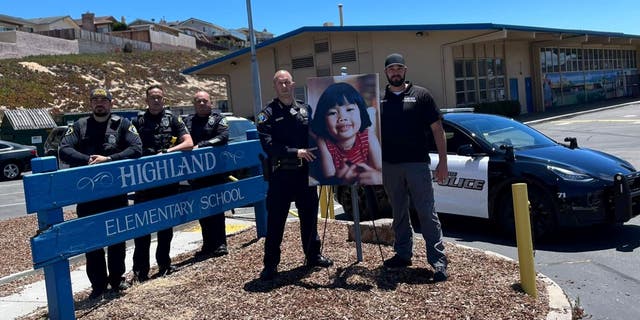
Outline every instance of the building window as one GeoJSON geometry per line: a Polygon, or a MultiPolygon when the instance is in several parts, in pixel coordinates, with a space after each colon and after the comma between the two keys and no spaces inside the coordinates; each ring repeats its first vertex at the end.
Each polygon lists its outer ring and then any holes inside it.
{"type": "Polygon", "coordinates": [[[456,106],[467,106],[485,102],[491,102],[505,100],[505,80],[503,59],[499,58],[483,58],[479,59],[454,59],[456,98],[456,106]]]}
{"type": "Polygon", "coordinates": [[[550,48],[540,48],[540,68],[542,83],[542,94],[545,108],[578,104],[625,96],[630,94],[626,76],[636,74],[637,70],[635,59],[636,51],[632,50],[594,48],[550,48]]]}

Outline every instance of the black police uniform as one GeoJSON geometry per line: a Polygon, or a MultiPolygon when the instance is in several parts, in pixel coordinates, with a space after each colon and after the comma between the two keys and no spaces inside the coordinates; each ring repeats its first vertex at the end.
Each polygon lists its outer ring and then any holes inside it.
{"type": "MultiPolygon", "coordinates": [[[[157,115],[152,115],[148,110],[144,112],[139,113],[137,119],[133,123],[137,128],[141,138],[144,156],[153,155],[164,152],[169,148],[184,135],[189,133],[184,123],[178,116],[173,115],[170,111],[165,109],[157,115]]],[[[133,259],[133,271],[139,281],[147,280],[150,267],[149,262],[149,254],[151,239],[151,234],[135,238],[135,247],[133,259]]],[[[157,231],[157,247],[155,256],[161,274],[165,273],[171,269],[170,247],[173,234],[173,228],[157,231]]],[[[169,196],[178,193],[179,183],[174,183],[145,190],[137,191],[135,197],[135,204],[169,196]]]]}
{"type": "Polygon", "coordinates": [[[266,205],[268,213],[264,260],[265,270],[275,270],[280,261],[281,253],[280,247],[283,237],[284,229],[291,202],[295,201],[299,216],[303,249],[307,262],[317,260],[320,255],[320,241],[317,231],[318,197],[315,187],[308,187],[308,163],[297,157],[298,148],[308,148],[308,128],[310,109],[308,105],[300,101],[296,101],[290,106],[286,106],[276,98],[265,107],[258,115],[258,129],[261,143],[268,156],[272,169],[269,179],[266,205]]]}
{"type": "MultiPolygon", "coordinates": [[[[212,111],[211,115],[204,117],[193,114],[186,117],[184,121],[191,135],[194,144],[201,148],[205,147],[223,145],[228,142],[229,134],[229,130],[225,117],[218,113],[212,111]]],[[[217,255],[226,254],[226,244],[225,216],[224,213],[206,217],[199,220],[202,230],[203,243],[200,253],[217,255]],[[224,250],[221,249],[224,245],[224,250]]],[[[220,184],[226,182],[225,174],[217,174],[212,176],[208,176],[188,181],[193,189],[197,189],[220,184]]]]}
{"type": "MultiPolygon", "coordinates": [[[[84,117],[75,122],[67,131],[61,140],[59,156],[72,167],[88,165],[90,155],[97,155],[110,156],[112,160],[119,160],[139,157],[142,152],[142,143],[135,128],[128,119],[111,114],[109,120],[104,122],[98,122],[92,117],[84,117]]],[[[108,261],[106,267],[103,248],[86,253],[86,271],[92,286],[94,293],[102,293],[110,283],[113,289],[117,289],[123,279],[122,276],[125,271],[126,244],[122,242],[108,247],[108,261]],[[109,273],[107,277],[107,265],[109,273]]],[[[82,217],[123,207],[128,205],[127,194],[77,204],[76,210],[78,217],[82,217]]]]}

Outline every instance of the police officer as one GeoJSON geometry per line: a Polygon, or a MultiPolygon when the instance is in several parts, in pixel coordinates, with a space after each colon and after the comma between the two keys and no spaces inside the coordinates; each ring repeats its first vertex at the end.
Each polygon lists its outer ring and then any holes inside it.
{"type": "MultiPolygon", "coordinates": [[[[142,150],[142,143],[135,128],[128,119],[111,114],[112,102],[112,94],[103,87],[90,91],[90,103],[92,110],[92,116],[80,118],[69,128],[61,140],[59,156],[72,167],[90,165],[117,160],[140,157],[142,150]]],[[[128,284],[124,281],[126,244],[122,242],[108,247],[108,261],[106,267],[104,253],[102,248],[86,253],[86,271],[92,286],[92,291],[89,298],[94,299],[102,296],[109,284],[114,291],[119,291],[128,288],[128,284]],[[107,276],[107,266],[109,271],[107,276]]],[[[127,194],[77,204],[76,210],[78,217],[82,217],[127,206],[128,202],[127,194]]]]}
{"type": "MultiPolygon", "coordinates": [[[[219,113],[212,110],[212,102],[208,93],[204,91],[199,91],[194,95],[193,100],[195,109],[195,113],[185,118],[185,123],[192,137],[194,144],[193,150],[198,148],[223,145],[227,143],[229,135],[229,129],[225,117],[219,113]]],[[[225,217],[224,213],[219,213],[199,220],[201,227],[203,242],[201,250],[196,253],[196,258],[204,258],[212,256],[218,257],[228,254],[225,225],[225,217]]],[[[192,187],[196,189],[214,185],[224,183],[226,179],[224,174],[218,174],[213,176],[207,176],[189,181],[192,187]]]]}
{"type": "Polygon", "coordinates": [[[284,70],[280,70],[275,73],[273,80],[274,89],[277,95],[257,116],[259,134],[261,143],[268,156],[268,160],[273,170],[270,175],[266,203],[268,213],[264,260],[264,268],[259,276],[263,280],[272,280],[277,274],[277,267],[280,261],[280,247],[283,237],[286,220],[291,202],[295,201],[300,220],[301,238],[307,266],[330,267],[334,262],[320,254],[321,243],[317,231],[318,197],[315,187],[308,187],[308,162],[314,161],[316,157],[307,147],[308,143],[308,127],[310,107],[302,101],[296,101],[293,96],[295,84],[290,73],[284,70]]]}
{"type": "MultiPolygon", "coordinates": [[[[174,115],[168,110],[164,108],[164,92],[162,87],[158,85],[152,85],[146,91],[146,101],[148,108],[145,112],[141,112],[133,123],[138,130],[142,143],[144,156],[153,155],[182,150],[190,150],[193,146],[192,139],[185,125],[179,117],[174,115]]],[[[151,235],[146,235],[135,239],[135,247],[133,259],[133,269],[136,281],[142,282],[147,280],[150,267],[149,253],[151,240],[151,235]]],[[[159,270],[158,276],[164,276],[172,272],[170,253],[170,246],[174,231],[170,228],[157,232],[157,239],[158,243],[155,255],[159,270]]],[[[135,203],[139,203],[172,195],[176,193],[179,187],[179,183],[166,185],[136,192],[135,203]]]]}

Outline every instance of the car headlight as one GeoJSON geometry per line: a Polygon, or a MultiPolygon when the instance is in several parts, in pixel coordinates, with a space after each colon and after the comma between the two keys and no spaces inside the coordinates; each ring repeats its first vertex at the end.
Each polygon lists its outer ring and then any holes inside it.
{"type": "Polygon", "coordinates": [[[548,169],[560,177],[565,180],[571,181],[584,182],[592,181],[593,179],[592,177],[586,174],[579,172],[567,169],[554,166],[547,166],[548,169]]]}

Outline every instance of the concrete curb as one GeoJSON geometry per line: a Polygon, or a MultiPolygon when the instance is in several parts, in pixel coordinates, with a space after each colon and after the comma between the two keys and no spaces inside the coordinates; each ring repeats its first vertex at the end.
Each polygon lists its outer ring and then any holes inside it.
{"type": "MultiPolygon", "coordinates": [[[[549,312],[546,318],[548,320],[572,320],[572,306],[567,296],[558,284],[544,274],[537,273],[537,278],[545,283],[548,295],[549,312]]],[[[456,246],[473,250],[480,251],[486,254],[517,263],[518,262],[513,259],[495,252],[483,250],[456,243],[452,243],[456,246]]]]}
{"type": "Polygon", "coordinates": [[[526,121],[522,122],[528,125],[545,122],[566,118],[583,114],[591,113],[611,109],[617,108],[639,103],[637,100],[632,102],[628,102],[620,104],[608,106],[587,110],[579,111],[571,113],[562,114],[545,118],[534,120],[526,121]]]}

